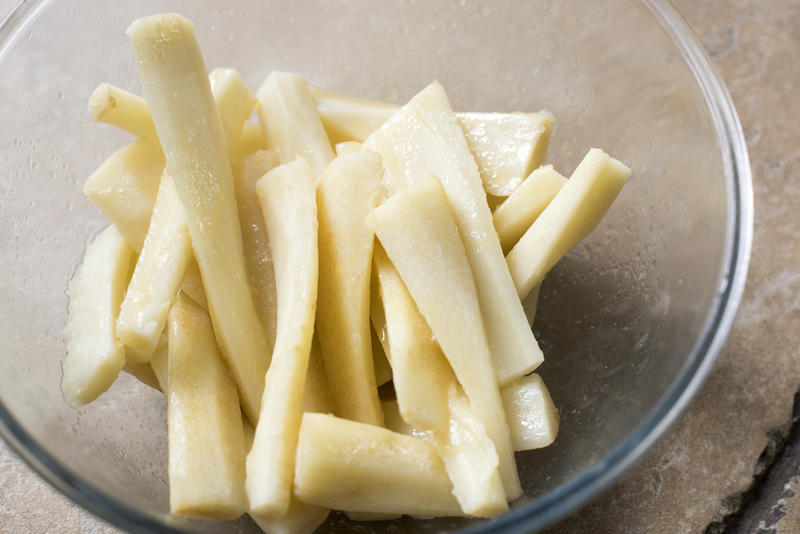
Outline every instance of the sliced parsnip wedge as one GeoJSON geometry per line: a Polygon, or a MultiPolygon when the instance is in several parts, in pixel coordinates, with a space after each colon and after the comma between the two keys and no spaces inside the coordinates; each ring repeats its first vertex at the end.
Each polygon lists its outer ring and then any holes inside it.
{"type": "Polygon", "coordinates": [[[257,316],[248,285],[232,177],[224,133],[211,91],[204,62],[196,40],[191,22],[176,13],[146,17],[135,21],[128,29],[140,79],[167,161],[167,170],[173,179],[186,216],[195,256],[202,275],[215,332],[238,389],[244,409],[251,422],[257,421],[269,353],[266,337],[257,316]]]}
{"type": "Polygon", "coordinates": [[[521,451],[546,447],[553,443],[557,435],[559,426],[559,416],[558,411],[543,380],[539,375],[534,373],[521,379],[516,383],[505,387],[501,391],[512,437],[512,442],[516,451],[521,451]]]}
{"type": "Polygon", "coordinates": [[[291,497],[287,511],[284,516],[278,519],[268,520],[252,513],[251,517],[259,528],[267,534],[313,534],[319,526],[323,524],[331,511],[327,508],[306,504],[293,496],[291,497]]]}
{"type": "Polygon", "coordinates": [[[96,121],[106,123],[125,130],[140,138],[146,138],[158,144],[158,137],[145,99],[139,96],[107,83],[102,83],[90,95],[88,106],[90,112],[96,121]]]}
{"type": "Polygon", "coordinates": [[[94,205],[114,224],[125,239],[137,252],[142,250],[165,164],[165,160],[159,145],[145,139],[138,139],[112,154],[86,181],[83,187],[83,192],[94,205]]]}
{"type": "Polygon", "coordinates": [[[313,338],[310,352],[303,399],[303,412],[333,413],[333,403],[330,395],[319,346],[317,335],[315,334],[313,338]]]}
{"type": "Polygon", "coordinates": [[[593,148],[587,154],[567,182],[525,233],[507,256],[506,261],[519,295],[522,299],[536,286],[540,284],[546,274],[568,250],[589,234],[598,224],[630,176],[632,170],[599,149],[593,148]]]}
{"type": "Polygon", "coordinates": [[[247,459],[247,491],[251,511],[263,518],[278,519],[286,513],[292,491],[295,453],[301,417],[304,389],[315,319],[318,273],[317,228],[315,189],[315,177],[311,166],[301,157],[293,162],[276,167],[258,181],[256,188],[267,229],[274,265],[278,303],[278,317],[276,342],[270,366],[266,376],[261,413],[256,430],[254,443],[247,459]]]}
{"type": "Polygon", "coordinates": [[[87,248],[82,261],[68,287],[67,294],[69,299],[66,328],[67,352],[62,368],[62,394],[69,405],[76,407],[92,402],[110,387],[125,364],[125,351],[115,332],[115,322],[125,289],[133,251],[115,227],[111,225],[98,234],[87,248]]]}
{"type": "Polygon", "coordinates": [[[530,325],[533,326],[533,325],[538,307],[539,295],[541,286],[535,286],[522,301],[526,316],[530,325]]]}
{"type": "Polygon", "coordinates": [[[208,303],[200,271],[196,261],[193,258],[187,269],[180,289],[197,304],[208,312],[208,303]]]}
{"type": "Polygon", "coordinates": [[[355,140],[359,142],[364,141],[369,135],[389,119],[397,111],[398,106],[378,101],[359,99],[335,92],[319,89],[312,89],[311,92],[314,98],[323,125],[332,144],[355,140]]]}
{"type": "Polygon", "coordinates": [[[452,375],[449,365],[425,320],[419,311],[400,276],[381,245],[376,243],[373,255],[373,278],[376,282],[377,293],[370,296],[380,300],[386,325],[385,334],[390,353],[394,385],[400,410],[404,419],[417,428],[430,429],[446,426],[448,418],[447,391],[452,375]]]}
{"type": "Polygon", "coordinates": [[[295,494],[301,501],[344,511],[446,516],[463,515],[451,491],[451,485],[442,462],[433,446],[423,441],[375,426],[321,414],[307,413],[303,415],[298,446],[295,475],[295,494]]]}
{"type": "Polygon", "coordinates": [[[376,150],[383,157],[384,179],[390,190],[398,190],[434,175],[439,178],[447,193],[470,264],[478,294],[485,329],[491,351],[495,371],[500,384],[505,384],[531,371],[542,362],[543,356],[528,324],[505,262],[476,166],[463,134],[441,86],[436,81],[416,96],[364,143],[364,150],[376,150]]]}
{"type": "Polygon", "coordinates": [[[330,142],[323,127],[314,102],[304,77],[295,73],[272,72],[257,93],[259,105],[258,111],[261,125],[268,147],[278,153],[281,163],[289,163],[300,157],[304,157],[313,168],[317,177],[334,157],[330,142]]]}
{"type": "Polygon", "coordinates": [[[528,113],[483,113],[471,112],[458,114],[458,120],[466,137],[467,143],[479,169],[485,191],[496,196],[509,196],[530,172],[541,165],[544,161],[553,125],[554,119],[550,112],[528,113]]]}
{"type": "Polygon", "coordinates": [[[392,368],[385,353],[380,340],[374,329],[371,329],[371,343],[376,384],[379,387],[392,380],[392,368]]]}
{"type": "Polygon", "coordinates": [[[493,221],[505,254],[517,243],[524,233],[542,212],[566,182],[566,178],[553,169],[552,164],[535,169],[514,191],[511,195],[494,210],[493,221]]]}
{"type": "Polygon", "coordinates": [[[380,181],[381,164],[379,155],[365,152],[342,155],[335,159],[325,170],[320,178],[317,193],[319,229],[319,288],[316,326],[327,379],[337,416],[381,426],[382,417],[375,378],[370,335],[369,308],[369,291],[374,234],[364,223],[365,216],[376,204],[381,190],[380,181]]]}
{"type": "Polygon", "coordinates": [[[335,144],[335,152],[337,156],[349,153],[356,152],[360,152],[362,148],[361,143],[353,141],[346,141],[335,144]]]}
{"type": "Polygon", "coordinates": [[[168,340],[168,329],[165,329],[154,352],[150,361],[150,365],[158,381],[159,388],[166,396],[168,392],[168,355],[169,351],[168,340]]]}
{"type": "Polygon", "coordinates": [[[185,217],[171,177],[164,173],[146,238],[122,304],[116,325],[118,337],[127,345],[137,350],[128,353],[128,363],[143,363],[149,361],[158,343],[165,326],[168,313],[176,297],[187,268],[192,259],[192,248],[185,217]]]}
{"type": "Polygon", "coordinates": [[[236,151],[231,160],[234,163],[240,161],[249,155],[258,151],[267,149],[266,141],[259,125],[251,123],[245,123],[242,128],[241,134],[238,141],[236,151]]]}
{"type": "Polygon", "coordinates": [[[230,68],[216,68],[209,75],[211,88],[225,133],[228,149],[229,158],[233,161],[237,154],[238,146],[244,124],[253,110],[256,100],[253,94],[244,82],[238,70],[230,68]]]}
{"type": "Polygon", "coordinates": [[[512,447],[485,332],[473,278],[451,208],[444,190],[438,180],[430,178],[397,193],[369,213],[366,223],[376,234],[438,342],[469,399],[477,417],[494,443],[500,460],[500,473],[506,493],[511,500],[521,493],[512,447]]]}
{"type": "Polygon", "coordinates": [[[181,294],[169,314],[168,399],[168,424],[170,508],[172,513],[221,519],[230,519],[240,516],[246,509],[246,497],[244,489],[245,465],[244,432],[236,388],[220,355],[208,314],[181,294]]]}
{"type": "Polygon", "coordinates": [[[250,288],[257,313],[266,335],[269,349],[274,348],[277,324],[277,300],[272,255],[265,222],[256,192],[256,183],[269,171],[278,165],[278,156],[272,151],[259,151],[247,157],[232,167],[235,193],[240,226],[243,242],[243,249],[250,288]]]}

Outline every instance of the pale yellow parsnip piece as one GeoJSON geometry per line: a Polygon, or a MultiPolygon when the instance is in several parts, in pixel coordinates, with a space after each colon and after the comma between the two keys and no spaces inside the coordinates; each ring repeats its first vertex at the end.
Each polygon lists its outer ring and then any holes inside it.
{"type": "Polygon", "coordinates": [[[231,160],[233,164],[240,161],[251,154],[261,150],[267,150],[266,141],[259,125],[252,123],[245,123],[242,128],[241,134],[238,141],[235,154],[231,160]]]}
{"type": "Polygon", "coordinates": [[[217,347],[209,315],[182,294],[169,312],[168,393],[168,428],[170,509],[172,513],[220,519],[233,519],[246,511],[246,497],[244,489],[245,465],[245,447],[241,413],[236,390],[217,347]]]}
{"type": "Polygon", "coordinates": [[[258,181],[256,189],[266,225],[273,258],[278,302],[277,336],[270,366],[266,376],[261,413],[256,429],[254,443],[247,459],[247,491],[251,511],[264,518],[278,519],[286,513],[292,491],[295,453],[302,411],[304,389],[315,319],[318,271],[317,229],[315,179],[312,168],[303,158],[275,168],[258,181]]]}
{"type": "Polygon", "coordinates": [[[317,201],[319,228],[319,287],[316,328],[328,383],[336,414],[342,417],[381,426],[382,419],[371,351],[369,312],[371,264],[374,234],[364,223],[365,216],[377,203],[380,192],[380,158],[377,154],[364,152],[343,155],[335,159],[325,170],[320,178],[317,190],[317,201]]]}
{"type": "Polygon", "coordinates": [[[126,363],[122,370],[124,372],[134,377],[139,381],[152,388],[160,391],[160,385],[151,365],[149,363],[126,363]]]}
{"type": "Polygon", "coordinates": [[[304,77],[298,74],[274,71],[257,91],[259,119],[268,148],[277,151],[282,164],[292,162],[298,157],[304,157],[313,168],[317,177],[334,157],[333,149],[323,127],[314,102],[304,77]]]}
{"type": "Polygon", "coordinates": [[[248,285],[232,177],[224,132],[212,95],[205,65],[196,40],[191,22],[176,13],[139,18],[128,29],[140,79],[167,161],[167,170],[173,179],[186,216],[196,260],[201,271],[214,329],[221,349],[238,389],[244,410],[251,422],[257,421],[269,355],[266,337],[255,310],[248,285]]]}
{"type": "Polygon", "coordinates": [[[171,177],[164,172],[146,238],[122,304],[117,322],[117,335],[127,345],[137,350],[128,354],[128,363],[141,363],[149,361],[158,343],[165,326],[169,310],[176,297],[187,268],[192,259],[192,248],[185,217],[171,177]]]}
{"type": "Polygon", "coordinates": [[[230,68],[216,68],[210,73],[209,78],[212,92],[220,117],[227,142],[229,158],[232,162],[237,154],[239,142],[245,121],[249,118],[256,102],[255,97],[243,80],[238,70],[230,68]]]}
{"type": "Polygon", "coordinates": [[[559,428],[559,416],[558,411],[542,378],[537,374],[533,373],[502,389],[501,392],[511,432],[513,446],[516,451],[521,451],[546,447],[554,442],[559,428]]]}
{"type": "Polygon", "coordinates": [[[392,380],[392,368],[387,356],[386,355],[380,340],[374,328],[370,330],[371,338],[371,343],[376,384],[379,387],[392,380]]]}
{"type": "Polygon", "coordinates": [[[303,502],[351,512],[373,512],[391,514],[450,516],[463,515],[451,491],[451,486],[442,461],[433,446],[424,441],[379,427],[322,414],[305,413],[301,426],[295,475],[295,494],[303,502]]]}
{"type": "Polygon", "coordinates": [[[526,317],[531,326],[533,325],[538,308],[539,295],[541,286],[535,286],[522,300],[524,310],[525,310],[526,317]]]}
{"type": "Polygon", "coordinates": [[[202,277],[197,263],[193,258],[187,269],[180,289],[197,304],[208,312],[208,304],[203,285],[202,277]]]}
{"type": "Polygon", "coordinates": [[[133,251],[114,226],[110,225],[97,235],[88,246],[81,262],[67,289],[68,303],[66,327],[67,353],[62,365],[62,376],[61,387],[64,398],[70,406],[77,407],[93,401],[109,388],[116,379],[125,364],[125,352],[123,344],[118,340],[115,329],[115,322],[125,289],[133,251]]]}
{"type": "Polygon", "coordinates": [[[360,152],[362,148],[361,143],[353,141],[346,141],[335,144],[335,152],[337,156],[349,153],[356,152],[360,152]]]}
{"type": "Polygon", "coordinates": [[[517,187],[511,195],[494,210],[493,221],[504,253],[508,252],[518,241],[567,181],[563,176],[553,169],[552,165],[546,165],[536,169],[517,187]]]}
{"type": "Polygon", "coordinates": [[[451,365],[475,412],[496,447],[500,463],[500,473],[507,496],[511,499],[518,497],[521,491],[507,425],[484,328],[473,277],[447,196],[438,180],[429,178],[392,196],[368,215],[366,222],[375,232],[451,365]]]}
{"type": "Polygon", "coordinates": [[[276,333],[277,313],[277,300],[272,255],[264,219],[256,192],[256,183],[269,171],[278,165],[278,157],[273,151],[257,151],[232,166],[234,186],[243,244],[243,249],[249,284],[257,314],[265,332],[270,350],[274,347],[276,333]]]}
{"type": "Polygon", "coordinates": [[[165,328],[153,353],[149,362],[145,363],[127,363],[130,362],[141,361],[142,357],[135,354],[137,350],[127,346],[125,348],[126,360],[126,365],[122,370],[132,375],[144,383],[162,392],[166,392],[167,378],[167,367],[168,337],[166,328],[165,328]]]}
{"type": "Polygon", "coordinates": [[[107,83],[102,83],[90,95],[88,106],[90,112],[96,121],[106,123],[125,130],[140,138],[146,138],[158,145],[158,137],[145,99],[137,95],[107,83]]]}
{"type": "Polygon", "coordinates": [[[373,255],[373,278],[376,282],[376,289],[370,297],[379,299],[386,325],[385,334],[391,360],[394,385],[400,410],[405,420],[419,429],[431,429],[446,426],[448,418],[447,390],[453,374],[431,331],[386,253],[380,243],[376,243],[373,255]]]}
{"type": "Polygon", "coordinates": [[[524,298],[532,289],[540,284],[546,274],[568,250],[589,234],[598,224],[630,176],[632,170],[599,149],[593,148],[587,154],[566,183],[507,255],[506,261],[520,298],[524,298]]]}
{"type": "Polygon", "coordinates": [[[315,332],[312,340],[305,385],[303,401],[303,412],[332,413],[334,409],[332,400],[330,395],[317,336],[315,332]]]}
{"type": "Polygon", "coordinates": [[[440,180],[447,194],[475,281],[481,312],[497,378],[503,385],[531,371],[543,361],[543,356],[529,326],[503,256],[476,164],[469,150],[461,128],[440,85],[434,82],[416,96],[365,142],[364,149],[377,151],[383,158],[384,180],[390,192],[402,189],[434,175],[440,180]]]}
{"type": "Polygon", "coordinates": [[[397,111],[398,106],[379,101],[361,99],[330,91],[315,88],[311,90],[322,123],[332,144],[336,145],[342,142],[351,141],[362,142],[374,131],[390,118],[397,111]]]}
{"type": "Polygon", "coordinates": [[[166,395],[168,391],[168,356],[169,352],[168,337],[168,330],[166,327],[163,333],[149,363],[158,381],[159,389],[166,395]]]}

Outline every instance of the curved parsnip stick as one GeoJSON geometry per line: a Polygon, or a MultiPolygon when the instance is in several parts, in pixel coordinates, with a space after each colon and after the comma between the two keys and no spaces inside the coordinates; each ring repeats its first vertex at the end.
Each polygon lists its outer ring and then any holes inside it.
{"type": "Polygon", "coordinates": [[[377,203],[380,190],[380,159],[378,154],[363,152],[340,156],[327,167],[320,178],[317,194],[319,229],[319,289],[316,327],[328,383],[337,415],[346,418],[381,426],[382,420],[371,351],[369,312],[369,290],[374,233],[364,223],[365,216],[377,203]]]}
{"type": "Polygon", "coordinates": [[[275,347],[266,379],[261,411],[252,448],[247,458],[247,491],[251,512],[265,519],[278,519],[286,513],[292,492],[295,454],[301,418],[304,389],[315,318],[318,273],[317,216],[313,170],[303,158],[270,171],[259,180],[256,189],[266,225],[273,257],[278,301],[278,327],[275,347]]]}
{"type": "Polygon", "coordinates": [[[158,137],[145,99],[139,96],[107,83],[102,83],[90,95],[88,107],[95,120],[109,124],[125,130],[140,138],[146,138],[158,144],[158,137]]]}
{"type": "Polygon", "coordinates": [[[447,196],[439,181],[434,178],[429,179],[395,194],[368,215],[365,223],[373,229],[448,359],[478,418],[496,447],[500,463],[499,470],[507,496],[514,500],[521,492],[512,446],[484,328],[473,277],[447,196]]]}
{"type": "Polygon", "coordinates": [[[195,256],[202,275],[214,328],[220,347],[237,386],[244,410],[251,422],[257,422],[269,354],[266,337],[257,316],[248,284],[232,178],[224,132],[212,95],[204,62],[190,21],[176,13],[139,18],[128,29],[143,90],[152,114],[167,161],[167,170],[173,179],[186,216],[195,256]]]}
{"type": "Polygon", "coordinates": [[[115,333],[115,322],[128,278],[130,263],[133,251],[115,227],[111,225],[97,235],[87,248],[84,257],[68,287],[67,294],[69,298],[66,329],[67,345],[67,354],[62,366],[63,373],[61,386],[65,400],[74,408],[94,400],[107,390],[116,379],[125,364],[125,350],[115,333]]]}
{"type": "Polygon", "coordinates": [[[505,258],[519,296],[523,298],[536,286],[540,284],[546,274],[568,250],[589,234],[601,220],[630,176],[632,170],[599,149],[594,148],[589,151],[570,178],[505,258]]]}
{"type": "Polygon", "coordinates": [[[232,162],[237,155],[239,142],[245,122],[249,117],[254,107],[256,100],[253,94],[244,82],[238,70],[230,68],[216,68],[209,75],[210,83],[225,134],[229,157],[232,162]]]}

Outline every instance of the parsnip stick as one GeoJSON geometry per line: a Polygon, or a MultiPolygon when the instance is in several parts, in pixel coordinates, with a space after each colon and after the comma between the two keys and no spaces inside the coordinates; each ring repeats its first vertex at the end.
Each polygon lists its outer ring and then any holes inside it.
{"type": "Polygon", "coordinates": [[[228,154],[231,161],[237,156],[239,143],[244,124],[253,110],[256,100],[253,94],[244,82],[238,70],[230,68],[215,68],[209,76],[212,93],[219,113],[225,135],[228,148],[228,154]]]}
{"type": "Polygon", "coordinates": [[[421,515],[463,515],[451,491],[451,485],[442,462],[433,446],[423,441],[378,427],[321,414],[305,413],[302,421],[295,474],[295,494],[301,501],[331,508],[354,512],[370,512],[421,515]]]}
{"type": "Polygon", "coordinates": [[[309,358],[303,401],[303,412],[333,413],[333,403],[330,395],[316,333],[313,337],[309,358]]]}
{"type": "Polygon", "coordinates": [[[232,159],[232,164],[240,161],[249,155],[258,151],[267,149],[266,141],[259,125],[251,123],[245,123],[242,128],[234,157],[232,159]]]}
{"type": "Polygon", "coordinates": [[[335,144],[335,152],[337,156],[349,153],[356,152],[360,152],[362,148],[361,143],[353,141],[347,141],[335,144]]]}
{"type": "Polygon", "coordinates": [[[375,373],[376,385],[379,387],[392,380],[392,369],[381,343],[374,329],[371,329],[371,343],[374,369],[375,373]]]}
{"type": "Polygon", "coordinates": [[[313,170],[304,159],[274,168],[260,179],[256,187],[266,226],[273,256],[278,302],[278,327],[275,348],[266,378],[261,413],[256,430],[254,443],[247,459],[247,491],[251,511],[263,518],[278,519],[286,513],[292,491],[295,455],[301,417],[304,389],[315,318],[318,272],[318,264],[315,180],[313,170]]]}
{"type": "Polygon", "coordinates": [[[398,106],[379,101],[361,99],[330,91],[315,88],[311,90],[322,122],[330,140],[333,145],[348,141],[355,141],[362,142],[373,132],[389,119],[399,108],[398,106]]]}
{"type": "Polygon", "coordinates": [[[308,89],[305,78],[295,73],[272,72],[257,93],[259,104],[258,111],[261,125],[268,147],[278,152],[281,163],[289,163],[299,157],[304,157],[313,168],[317,177],[334,157],[332,148],[321,122],[313,99],[308,89]]]}
{"type": "Polygon", "coordinates": [[[493,222],[499,237],[503,252],[507,253],[519,240],[524,233],[542,212],[567,181],[563,176],[553,169],[552,165],[546,165],[536,169],[515,189],[513,193],[494,210],[493,217],[493,222]]]}
{"type": "Polygon", "coordinates": [[[67,344],[67,354],[62,366],[63,375],[61,385],[64,398],[74,408],[93,401],[109,388],[116,379],[125,364],[125,351],[115,332],[115,322],[125,289],[133,251],[114,226],[111,225],[97,235],[87,248],[82,261],[67,289],[68,301],[66,330],[67,344]]]}
{"type": "Polygon", "coordinates": [[[434,82],[416,96],[365,142],[364,149],[378,151],[383,158],[384,181],[390,189],[399,190],[434,175],[441,181],[451,204],[475,282],[483,320],[497,378],[503,385],[531,371],[543,361],[543,357],[525,317],[496,234],[478,171],[459,124],[440,85],[434,82]]]}
{"type": "Polygon", "coordinates": [[[241,413],[236,390],[217,347],[211,322],[206,312],[181,294],[169,314],[168,399],[169,474],[170,508],[172,513],[221,519],[235,518],[245,512],[246,496],[244,490],[245,462],[245,447],[241,413]]]}
{"type": "Polygon", "coordinates": [[[376,154],[363,152],[343,155],[333,161],[322,174],[317,191],[317,200],[319,227],[319,288],[316,326],[328,384],[337,415],[346,418],[381,426],[382,417],[375,378],[371,347],[369,313],[369,291],[374,234],[364,223],[365,216],[377,202],[380,189],[380,159],[376,154]]]}
{"type": "Polygon", "coordinates": [[[286,514],[281,518],[274,520],[268,520],[255,514],[250,515],[252,519],[262,531],[268,534],[313,534],[319,526],[323,524],[331,511],[327,508],[306,504],[292,496],[286,514]]]}
{"type": "Polygon", "coordinates": [[[273,269],[273,260],[263,214],[256,192],[256,183],[269,171],[278,164],[277,154],[270,151],[258,151],[232,166],[233,178],[243,245],[243,249],[249,284],[257,314],[266,334],[268,346],[271,350],[275,343],[277,315],[277,303],[275,275],[273,269]]]}
{"type": "Polygon", "coordinates": [[[540,284],[546,274],[568,250],[589,234],[600,221],[630,176],[632,170],[599,149],[591,149],[584,158],[567,182],[525,233],[507,256],[506,261],[520,298],[524,298],[534,287],[540,284]]]}
{"type": "Polygon", "coordinates": [[[164,173],[146,238],[126,293],[116,323],[118,337],[127,345],[137,350],[128,353],[128,363],[142,363],[149,362],[165,326],[168,312],[173,303],[192,257],[191,242],[183,210],[171,177],[164,173]]]}
{"type": "Polygon", "coordinates": [[[208,304],[202,279],[199,268],[196,261],[193,258],[187,269],[180,289],[197,304],[208,312],[208,304]]]}
{"type": "Polygon", "coordinates": [[[516,383],[505,387],[501,391],[511,432],[513,446],[516,451],[521,451],[546,447],[554,442],[559,428],[559,415],[548,390],[540,375],[534,373],[521,379],[516,383]]]}
{"type": "Polygon", "coordinates": [[[145,99],[139,96],[107,83],[102,83],[94,90],[90,96],[88,107],[90,112],[96,121],[112,125],[127,131],[140,138],[149,139],[158,145],[158,137],[145,99]]]}
{"type": "Polygon", "coordinates": [[[514,500],[521,492],[509,434],[483,324],[472,274],[447,196],[438,180],[429,178],[392,196],[380,206],[371,211],[366,220],[367,225],[373,229],[433,333],[469,399],[473,409],[496,447],[500,462],[500,473],[507,496],[514,500]]]}
{"type": "Polygon", "coordinates": [[[186,216],[195,256],[202,275],[215,332],[224,356],[238,388],[243,407],[251,422],[257,421],[269,355],[266,337],[256,314],[248,284],[232,178],[224,133],[212,95],[204,62],[195,38],[191,22],[176,13],[146,17],[135,21],[128,29],[143,91],[149,105],[167,161],[167,170],[173,179],[186,216]]]}

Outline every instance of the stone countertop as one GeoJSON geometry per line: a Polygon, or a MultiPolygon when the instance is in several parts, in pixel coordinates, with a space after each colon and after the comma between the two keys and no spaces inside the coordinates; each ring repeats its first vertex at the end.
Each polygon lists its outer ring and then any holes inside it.
{"type": "MultiPolygon", "coordinates": [[[[696,32],[729,87],[746,135],[753,170],[755,197],[755,229],[750,272],[742,304],[727,345],[706,385],[688,411],[645,461],[591,504],[550,529],[549,533],[683,533],[736,534],[748,532],[800,533],[800,427],[794,401],[800,381],[800,218],[796,213],[800,202],[800,146],[797,140],[797,121],[800,116],[800,0],[673,0],[696,32]]],[[[115,533],[119,531],[81,509],[40,479],[0,439],[0,532],[115,533]]],[[[8,12],[14,0],[0,0],[0,12],[8,12]]]]}

